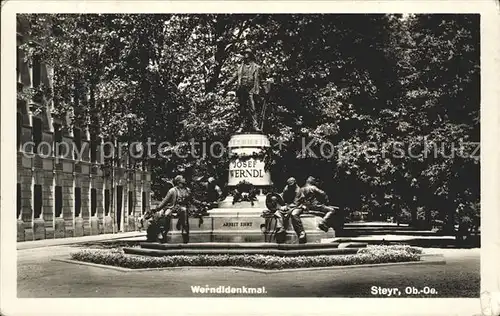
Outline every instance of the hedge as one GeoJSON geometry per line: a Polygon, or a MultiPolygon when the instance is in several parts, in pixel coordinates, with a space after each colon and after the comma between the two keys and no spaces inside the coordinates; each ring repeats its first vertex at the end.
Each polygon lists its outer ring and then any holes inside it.
{"type": "Polygon", "coordinates": [[[349,265],[372,264],[400,262],[420,261],[421,249],[405,246],[374,246],[360,249],[357,254],[349,255],[329,255],[286,257],[263,255],[179,255],[160,257],[141,256],[124,254],[121,249],[88,249],[79,251],[71,254],[71,259],[79,261],[115,266],[134,269],[191,266],[229,266],[248,267],[266,269],[279,269],[313,267],[344,266],[349,265]]]}

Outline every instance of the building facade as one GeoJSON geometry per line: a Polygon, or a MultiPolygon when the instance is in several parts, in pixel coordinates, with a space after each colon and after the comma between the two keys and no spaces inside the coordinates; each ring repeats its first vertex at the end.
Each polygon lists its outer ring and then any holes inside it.
{"type": "Polygon", "coordinates": [[[89,126],[72,122],[71,115],[53,116],[53,101],[35,93],[29,100],[19,97],[19,93],[26,90],[35,91],[52,86],[53,69],[37,57],[27,60],[19,46],[32,41],[28,36],[29,22],[19,17],[17,23],[17,80],[18,84],[17,121],[17,240],[22,241],[82,236],[131,231],[138,230],[139,217],[150,208],[150,186],[151,176],[146,164],[135,162],[127,157],[118,161],[113,159],[111,163],[103,159],[103,140],[97,135],[90,132],[89,126]]]}

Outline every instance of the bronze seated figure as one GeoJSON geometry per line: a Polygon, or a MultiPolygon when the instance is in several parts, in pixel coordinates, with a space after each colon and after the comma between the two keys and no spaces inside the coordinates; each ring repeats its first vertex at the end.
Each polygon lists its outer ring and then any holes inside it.
{"type": "Polygon", "coordinates": [[[342,229],[344,221],[340,218],[341,214],[339,207],[328,205],[328,198],[325,192],[319,189],[316,185],[316,180],[309,176],[305,185],[301,188],[298,187],[294,178],[289,178],[282,194],[273,193],[269,193],[266,198],[266,207],[269,209],[264,212],[264,217],[269,217],[270,213],[276,220],[276,241],[279,243],[285,241],[288,224],[290,220],[293,228],[298,237],[300,243],[307,243],[307,237],[301,219],[301,214],[308,214],[323,217],[317,227],[327,233],[330,227],[334,228],[336,231],[342,229]]]}
{"type": "Polygon", "coordinates": [[[199,201],[192,196],[191,192],[185,185],[185,180],[181,175],[174,178],[174,186],[168,190],[167,195],[157,208],[151,210],[144,215],[143,221],[148,221],[149,225],[147,231],[147,240],[154,242],[158,241],[163,243],[167,241],[167,237],[172,217],[177,218],[176,229],[181,231],[184,244],[189,242],[189,217],[196,217],[202,222],[204,216],[208,215],[207,211],[210,207],[210,203],[199,201]]]}

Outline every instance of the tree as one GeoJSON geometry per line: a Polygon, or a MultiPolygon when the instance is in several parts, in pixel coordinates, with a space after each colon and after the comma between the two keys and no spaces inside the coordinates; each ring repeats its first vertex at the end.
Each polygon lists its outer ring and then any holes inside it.
{"type": "Polygon", "coordinates": [[[110,15],[30,15],[34,36],[47,44],[41,53],[55,65],[54,112],[65,112],[69,106],[74,107],[77,120],[94,122],[103,137],[135,139],[143,141],[169,142],[162,150],[162,156],[148,158],[153,175],[153,189],[159,196],[166,181],[179,172],[190,175],[209,174],[221,179],[227,177],[227,156],[217,157],[203,154],[200,145],[193,154],[181,157],[175,153],[192,153],[192,141],[204,142],[208,148],[217,142],[227,143],[237,122],[237,104],[222,92],[227,88],[225,81],[236,68],[241,48],[252,48],[267,75],[275,79],[275,84],[268,97],[269,117],[265,130],[273,144],[279,142],[284,146],[272,148],[271,170],[274,183],[284,183],[287,177],[294,176],[301,182],[310,174],[319,177],[335,203],[352,210],[367,209],[375,220],[396,217],[405,209],[412,213],[412,221],[415,225],[422,209],[428,226],[433,218],[446,219],[451,228],[458,202],[479,210],[479,155],[472,156],[472,142],[479,142],[479,17],[471,15],[380,15],[282,14],[135,15],[114,14],[110,15]],[[303,151],[305,142],[310,150],[303,151]]]}

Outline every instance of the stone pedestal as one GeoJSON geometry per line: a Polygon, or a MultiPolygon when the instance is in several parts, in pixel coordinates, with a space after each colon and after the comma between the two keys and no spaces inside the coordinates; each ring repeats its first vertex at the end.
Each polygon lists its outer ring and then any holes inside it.
{"type": "MultiPolygon", "coordinates": [[[[267,220],[261,216],[261,211],[257,211],[252,209],[216,209],[209,211],[210,215],[203,217],[203,221],[200,226],[200,220],[196,218],[189,218],[190,228],[190,243],[197,242],[230,242],[234,243],[255,242],[276,242],[275,234],[276,220],[272,218],[267,220]]],[[[323,239],[331,238],[335,237],[335,233],[331,228],[327,234],[316,227],[321,218],[311,215],[302,215],[301,219],[307,235],[307,243],[318,243],[323,239]]],[[[177,219],[172,219],[171,226],[167,238],[168,243],[182,243],[181,231],[176,230],[177,219]]],[[[298,239],[290,223],[286,235],[285,243],[298,243],[298,239]]]]}
{"type": "MultiPolygon", "coordinates": [[[[208,217],[203,217],[203,222],[196,218],[189,218],[190,233],[189,234],[190,238],[190,242],[209,242],[213,240],[213,235],[212,226],[213,228],[212,218],[208,217]]],[[[177,219],[172,219],[170,229],[166,239],[170,243],[182,243],[183,241],[181,231],[176,230],[177,219]]]]}
{"type": "Polygon", "coordinates": [[[17,222],[17,241],[25,241],[25,234],[24,223],[23,221],[18,219],[17,222]]]}
{"type": "Polygon", "coordinates": [[[65,222],[63,218],[55,218],[54,223],[54,238],[62,238],[66,237],[65,228],[65,222]]]}
{"type": "Polygon", "coordinates": [[[45,221],[42,219],[34,219],[33,224],[33,239],[36,240],[44,239],[46,238],[45,221]]]}
{"type": "Polygon", "coordinates": [[[75,220],[74,235],[75,237],[79,237],[84,236],[84,223],[82,218],[80,217],[76,217],[75,220]]]}
{"type": "Polygon", "coordinates": [[[267,187],[272,184],[269,171],[265,171],[265,165],[262,155],[266,149],[270,147],[270,143],[266,135],[260,134],[238,134],[232,136],[228,144],[229,158],[230,156],[228,186],[231,187],[235,187],[240,181],[246,181],[258,188],[267,187]]]}

